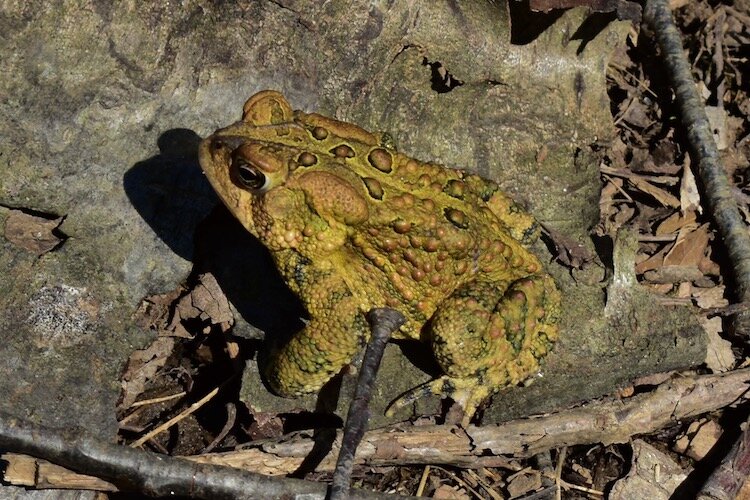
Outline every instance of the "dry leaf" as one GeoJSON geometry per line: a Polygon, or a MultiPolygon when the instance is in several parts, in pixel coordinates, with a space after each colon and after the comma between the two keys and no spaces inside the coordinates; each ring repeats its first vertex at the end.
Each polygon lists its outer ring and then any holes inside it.
{"type": "Polygon", "coordinates": [[[223,332],[233,325],[234,320],[229,303],[212,274],[207,273],[200,276],[197,284],[193,289],[189,290],[182,286],[173,291],[166,294],[150,296],[143,300],[136,313],[135,320],[138,325],[144,328],[155,330],[158,334],[190,339],[195,337],[196,331],[189,331],[185,327],[185,321],[197,319],[210,325],[220,325],[223,332]]]}
{"type": "Polygon", "coordinates": [[[675,208],[680,207],[680,200],[668,192],[655,186],[649,182],[639,177],[632,176],[628,178],[629,182],[632,183],[635,188],[651,196],[664,206],[675,208]]]}
{"type": "Polygon", "coordinates": [[[171,292],[164,294],[150,296],[142,300],[137,309],[134,315],[134,322],[140,327],[146,329],[153,330],[161,334],[163,334],[169,318],[171,306],[183,292],[183,288],[179,288],[171,292]]]}
{"type": "Polygon", "coordinates": [[[444,485],[440,485],[435,491],[431,497],[435,499],[450,500],[470,500],[471,497],[462,489],[459,489],[454,486],[444,485]]]}
{"type": "Polygon", "coordinates": [[[541,488],[542,484],[540,474],[536,471],[520,472],[513,476],[508,485],[507,488],[510,498],[516,498],[541,488]]]}
{"type": "Polygon", "coordinates": [[[609,227],[609,232],[606,234],[615,235],[620,228],[625,224],[631,220],[632,220],[635,215],[636,211],[634,207],[629,205],[620,205],[618,211],[615,215],[609,227]]]}
{"type": "Polygon", "coordinates": [[[693,229],[699,226],[695,224],[696,216],[695,212],[691,211],[683,214],[679,212],[675,212],[660,223],[655,230],[655,235],[665,235],[674,233],[686,226],[690,224],[693,229]]]}
{"type": "Polygon", "coordinates": [[[195,334],[190,332],[183,326],[185,321],[198,319],[202,322],[212,325],[222,325],[222,332],[227,330],[234,324],[234,318],[228,300],[219,286],[214,276],[208,272],[199,276],[198,284],[178,301],[168,327],[169,334],[180,337],[193,338],[195,334]]]}
{"type": "Polygon", "coordinates": [[[699,322],[704,329],[707,335],[707,350],[705,363],[710,370],[715,373],[725,372],[730,370],[735,366],[735,361],[730,342],[721,338],[719,334],[722,330],[722,326],[723,322],[721,317],[715,317],[711,318],[699,318],[699,322]]]}
{"type": "Polygon", "coordinates": [[[623,180],[620,178],[604,175],[605,183],[600,194],[599,208],[600,212],[600,222],[596,229],[596,234],[601,235],[609,235],[614,237],[621,226],[630,220],[635,214],[635,209],[631,203],[624,203],[620,199],[616,200],[614,197],[618,195],[628,197],[628,202],[632,202],[632,199],[622,190],[623,180]]]}
{"type": "Polygon", "coordinates": [[[648,167],[648,172],[656,174],[664,174],[672,176],[678,173],[683,169],[683,165],[675,162],[675,158],[677,154],[676,147],[670,133],[665,138],[649,151],[649,160],[643,165],[648,167]]]}
{"type": "Polygon", "coordinates": [[[709,237],[708,224],[704,224],[693,231],[689,231],[685,228],[681,229],[679,233],[676,241],[669,253],[664,257],[664,266],[693,266],[697,267],[703,259],[708,245],[709,237]]]}
{"type": "Polygon", "coordinates": [[[590,485],[593,484],[593,478],[590,470],[574,462],[571,467],[573,471],[579,475],[585,480],[586,484],[590,485]]]}
{"type": "Polygon", "coordinates": [[[680,188],[680,209],[681,213],[685,214],[696,211],[702,214],[702,209],[700,205],[700,197],[694,176],[691,169],[689,167],[689,162],[687,159],[685,165],[683,172],[680,188]]]}
{"type": "Polygon", "coordinates": [[[600,209],[600,218],[604,220],[608,219],[616,210],[616,203],[614,200],[615,195],[621,190],[623,184],[622,179],[616,178],[605,177],[607,180],[600,193],[599,207],[600,209]]]}
{"type": "Polygon", "coordinates": [[[39,256],[51,251],[64,241],[67,237],[57,229],[65,217],[47,218],[28,214],[20,210],[10,210],[5,225],[4,235],[7,240],[16,245],[39,256]]]}
{"type": "Polygon", "coordinates": [[[664,258],[666,254],[673,246],[667,245],[662,248],[649,257],[642,261],[636,264],[635,269],[636,274],[642,274],[648,271],[659,268],[664,266],[664,258]]]}
{"type": "Polygon", "coordinates": [[[205,273],[199,276],[199,283],[191,293],[193,306],[205,314],[205,319],[209,319],[212,324],[218,324],[227,323],[230,327],[234,322],[234,318],[228,300],[218,284],[214,276],[210,273],[205,273]]]}
{"type": "Polygon", "coordinates": [[[154,377],[159,369],[163,366],[173,351],[175,343],[174,338],[163,336],[157,338],[152,344],[145,349],[135,351],[130,357],[122,378],[122,400],[120,404],[120,408],[129,408],[136,400],[139,395],[143,393],[146,383],[154,377]]]}

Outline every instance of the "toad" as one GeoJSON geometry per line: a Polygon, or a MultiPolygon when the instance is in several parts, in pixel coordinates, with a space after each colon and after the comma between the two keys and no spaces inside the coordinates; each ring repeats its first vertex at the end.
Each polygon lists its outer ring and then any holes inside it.
{"type": "Polygon", "coordinates": [[[394,337],[428,341],[444,375],[403,395],[390,409],[401,407],[430,392],[449,397],[463,406],[465,424],[485,400],[501,389],[523,381],[539,371],[541,362],[559,335],[560,295],[551,277],[545,273],[539,260],[526,248],[538,235],[538,223],[495,184],[478,176],[409,157],[395,149],[386,136],[315,113],[294,111],[281,93],[263,90],[245,102],[241,120],[208,136],[200,145],[200,165],[220,198],[242,225],[268,248],[288,286],[299,295],[309,314],[309,321],[287,344],[272,353],[265,372],[270,386],[280,395],[293,397],[316,391],[350,362],[370,336],[365,314],[378,306],[399,310],[407,320],[394,337]]]}

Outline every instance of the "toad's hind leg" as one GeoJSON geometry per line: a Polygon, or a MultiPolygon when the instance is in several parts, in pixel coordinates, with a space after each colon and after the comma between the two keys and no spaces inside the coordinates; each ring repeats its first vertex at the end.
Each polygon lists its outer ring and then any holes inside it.
{"type": "Polygon", "coordinates": [[[539,362],[547,354],[557,337],[560,297],[552,279],[545,275],[536,275],[513,282],[498,302],[498,296],[505,287],[501,284],[488,282],[473,282],[463,286],[441,303],[431,321],[430,333],[434,354],[445,375],[409,392],[393,403],[388,412],[411,403],[420,397],[432,393],[450,397],[464,407],[464,425],[468,423],[479,405],[492,394],[505,387],[519,383],[539,370],[539,362]]]}

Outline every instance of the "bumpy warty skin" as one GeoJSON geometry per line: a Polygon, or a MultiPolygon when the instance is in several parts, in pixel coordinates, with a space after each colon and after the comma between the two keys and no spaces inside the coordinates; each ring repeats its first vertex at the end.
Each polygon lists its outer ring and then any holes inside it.
{"type": "Polygon", "coordinates": [[[551,277],[544,272],[538,259],[524,247],[538,236],[538,224],[493,183],[477,176],[408,157],[391,147],[388,138],[353,125],[317,114],[293,110],[281,93],[265,90],[247,100],[241,120],[205,138],[200,147],[200,163],[212,186],[237,219],[270,250],[278,267],[291,289],[302,298],[311,319],[289,343],[273,353],[266,372],[270,385],[281,395],[296,396],[317,390],[350,361],[369,336],[365,315],[371,308],[387,306],[399,310],[408,320],[395,336],[429,342],[445,375],[404,396],[395,406],[402,406],[429,392],[450,396],[465,407],[466,422],[487,397],[534,374],[559,334],[560,295],[551,277]]]}

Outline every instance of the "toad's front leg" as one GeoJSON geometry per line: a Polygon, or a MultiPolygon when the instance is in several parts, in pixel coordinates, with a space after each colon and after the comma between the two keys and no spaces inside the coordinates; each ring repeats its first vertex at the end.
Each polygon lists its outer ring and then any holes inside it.
{"type": "Polygon", "coordinates": [[[369,331],[365,317],[361,312],[358,303],[344,282],[338,277],[332,274],[310,273],[309,268],[307,278],[300,286],[300,295],[305,298],[306,307],[311,318],[303,329],[295,334],[290,341],[278,349],[272,351],[265,369],[266,379],[273,390],[281,396],[294,397],[317,391],[351,361],[357,352],[365,343],[369,331]]]}
{"type": "Polygon", "coordinates": [[[468,424],[479,405],[491,395],[504,387],[517,384],[538,371],[540,360],[547,354],[557,337],[560,308],[560,296],[551,277],[544,275],[534,275],[511,283],[507,290],[505,284],[477,281],[466,284],[441,303],[432,319],[429,332],[435,357],[446,374],[407,393],[391,405],[389,412],[409,404],[420,397],[431,393],[450,397],[464,407],[464,424],[468,424]]]}

